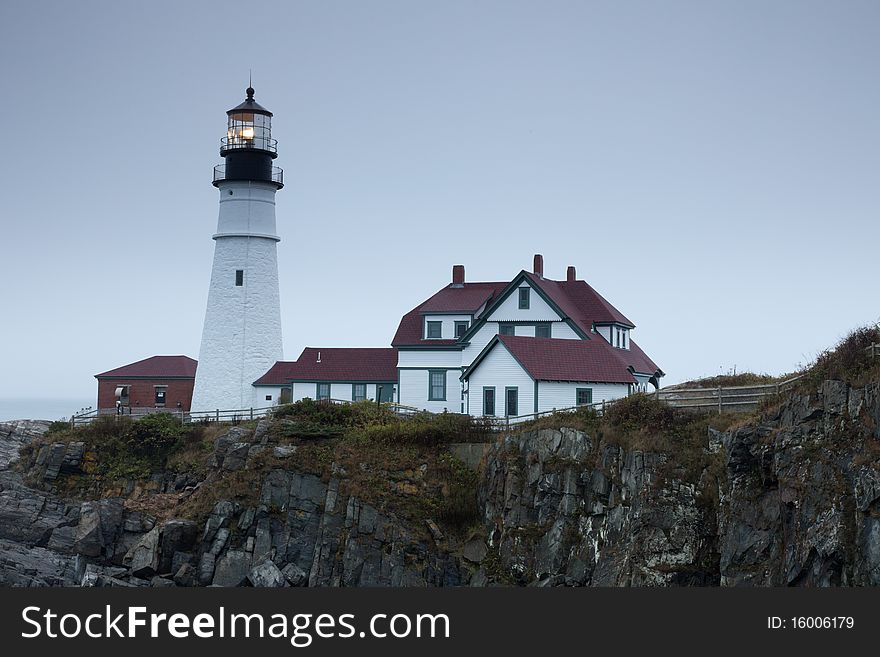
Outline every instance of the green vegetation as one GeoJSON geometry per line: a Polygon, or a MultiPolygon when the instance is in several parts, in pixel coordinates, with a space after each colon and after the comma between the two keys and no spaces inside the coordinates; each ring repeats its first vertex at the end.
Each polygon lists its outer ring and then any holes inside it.
{"type": "Polygon", "coordinates": [[[126,417],[108,416],[102,417],[87,425],[71,428],[69,423],[54,423],[40,441],[36,441],[26,449],[26,453],[35,454],[38,447],[46,443],[61,442],[83,442],[87,454],[92,456],[87,462],[87,474],[109,481],[120,479],[144,480],[154,472],[168,468],[174,464],[188,462],[185,456],[191,456],[193,452],[206,454],[204,438],[208,430],[203,424],[183,424],[176,416],[166,413],[155,413],[134,421],[126,417]]]}
{"type": "Polygon", "coordinates": [[[764,385],[771,384],[783,381],[795,375],[788,374],[779,376],[775,376],[767,374],[758,374],[750,372],[743,372],[735,374],[728,374],[702,378],[682,383],[672,387],[681,389],[698,388],[738,387],[764,385]]]}
{"type": "Polygon", "coordinates": [[[574,410],[557,412],[541,416],[537,419],[525,422],[517,426],[517,430],[530,430],[572,428],[594,436],[600,425],[600,417],[597,411],[588,405],[574,410]]]}
{"type": "Polygon", "coordinates": [[[814,388],[823,381],[830,379],[843,381],[854,387],[860,387],[880,378],[880,354],[873,356],[868,348],[873,344],[880,344],[880,326],[876,325],[857,329],[851,332],[833,348],[823,351],[805,372],[804,383],[814,388]]]}

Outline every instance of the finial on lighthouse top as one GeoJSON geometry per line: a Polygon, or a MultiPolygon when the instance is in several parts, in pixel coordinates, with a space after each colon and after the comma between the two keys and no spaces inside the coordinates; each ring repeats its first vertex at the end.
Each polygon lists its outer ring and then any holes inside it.
{"type": "Polygon", "coordinates": [[[259,114],[271,117],[273,114],[254,100],[255,89],[250,85],[246,90],[246,100],[237,106],[227,111],[228,116],[234,113],[242,113],[242,112],[259,114]]]}

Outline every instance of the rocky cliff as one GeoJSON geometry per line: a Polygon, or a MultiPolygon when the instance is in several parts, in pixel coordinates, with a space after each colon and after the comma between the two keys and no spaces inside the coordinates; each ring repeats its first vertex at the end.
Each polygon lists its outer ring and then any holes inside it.
{"type": "MultiPolygon", "coordinates": [[[[880,395],[877,384],[854,388],[840,381],[826,381],[816,389],[793,394],[755,417],[694,420],[687,438],[668,417],[640,427],[607,419],[584,429],[540,427],[499,437],[488,451],[473,485],[474,516],[463,524],[445,522],[441,506],[450,493],[439,475],[451,468],[448,455],[410,450],[407,464],[394,469],[373,459],[377,449],[356,441],[326,460],[301,458],[306,448],[279,440],[271,423],[229,428],[214,439],[199,472],[155,472],[149,479],[95,490],[65,484],[88,481],[95,455],[83,440],[42,437],[46,423],[0,424],[0,584],[22,586],[258,586],[653,585],[880,585],[880,395]]],[[[318,456],[326,438],[313,438],[318,456]]]]}

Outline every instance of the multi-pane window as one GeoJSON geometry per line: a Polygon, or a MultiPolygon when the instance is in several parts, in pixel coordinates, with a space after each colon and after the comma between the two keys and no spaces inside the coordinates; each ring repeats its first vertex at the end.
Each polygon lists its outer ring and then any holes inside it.
{"type": "Polygon", "coordinates": [[[483,389],[483,415],[488,416],[495,416],[495,387],[488,387],[483,389]]]}
{"type": "Polygon", "coordinates": [[[235,275],[235,285],[238,286],[243,286],[243,277],[244,271],[242,270],[236,270],[235,275]]]}
{"type": "Polygon", "coordinates": [[[509,323],[501,322],[499,325],[499,334],[502,335],[510,335],[510,336],[514,335],[515,330],[515,326],[513,323],[509,323]]]}
{"type": "Polygon", "coordinates": [[[545,323],[543,324],[536,324],[535,329],[535,337],[544,338],[551,338],[551,323],[545,323]]]}
{"type": "Polygon", "coordinates": [[[465,334],[470,324],[466,321],[455,321],[455,335],[456,339],[461,338],[465,334]]]}
{"type": "Polygon", "coordinates": [[[518,304],[519,309],[528,309],[530,302],[530,288],[526,287],[521,287],[518,289],[519,295],[519,306],[518,304]]]}
{"type": "Polygon", "coordinates": [[[446,401],[446,370],[429,370],[429,400],[436,401],[446,401]]]}
{"type": "Polygon", "coordinates": [[[331,383],[317,383],[316,400],[326,400],[330,399],[330,395],[331,383]]]}
{"type": "Polygon", "coordinates": [[[505,392],[506,396],[506,405],[505,414],[508,416],[518,416],[518,388],[514,387],[508,387],[505,392]]]}
{"type": "Polygon", "coordinates": [[[440,339],[442,336],[442,321],[426,321],[426,338],[431,339],[440,339]]]}
{"type": "Polygon", "coordinates": [[[366,393],[367,385],[364,383],[356,384],[353,384],[352,395],[352,401],[364,401],[366,398],[366,393]]]}
{"type": "Polygon", "coordinates": [[[592,388],[577,388],[576,391],[576,406],[592,404],[592,388]]]}

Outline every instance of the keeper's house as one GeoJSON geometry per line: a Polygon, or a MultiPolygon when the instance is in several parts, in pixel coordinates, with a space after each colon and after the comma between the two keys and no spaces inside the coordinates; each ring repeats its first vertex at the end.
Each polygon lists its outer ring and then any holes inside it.
{"type": "Polygon", "coordinates": [[[522,271],[508,282],[467,282],[463,265],[453,266],[451,282],[402,317],[390,349],[307,348],[296,362],[279,362],[253,385],[259,391],[255,404],[265,404],[277,399],[327,398],[347,400],[382,399],[434,412],[456,412],[499,417],[516,416],[611,400],[658,385],[663,372],[630,337],[635,325],[582,279],[578,281],[574,267],[568,267],[566,280],[555,281],[544,277],[542,255],[535,255],[533,272],[522,271]]]}

